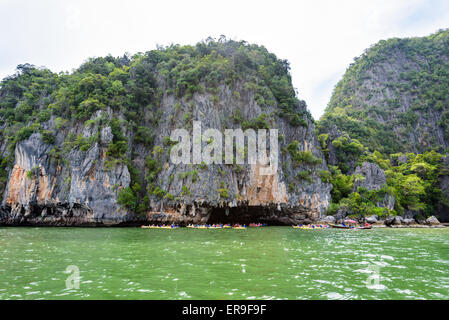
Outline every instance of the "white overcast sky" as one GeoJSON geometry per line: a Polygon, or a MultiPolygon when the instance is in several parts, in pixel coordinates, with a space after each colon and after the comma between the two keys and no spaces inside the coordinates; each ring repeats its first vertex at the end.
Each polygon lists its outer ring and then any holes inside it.
{"type": "Polygon", "coordinates": [[[133,53],[156,49],[156,44],[167,45],[172,43],[193,44],[210,36],[218,38],[222,34],[235,40],[244,40],[262,45],[279,57],[290,61],[293,84],[298,89],[300,98],[306,101],[315,119],[321,116],[328,102],[334,86],[342,76],[348,65],[368,47],[380,40],[395,37],[423,36],[449,26],[449,0],[324,0],[296,1],[268,0],[183,1],[165,0],[158,1],[80,0],[0,0],[0,78],[13,73],[17,64],[26,63],[49,67],[52,71],[70,71],[78,66],[88,57],[111,55],[120,56],[126,52],[133,53]]]}

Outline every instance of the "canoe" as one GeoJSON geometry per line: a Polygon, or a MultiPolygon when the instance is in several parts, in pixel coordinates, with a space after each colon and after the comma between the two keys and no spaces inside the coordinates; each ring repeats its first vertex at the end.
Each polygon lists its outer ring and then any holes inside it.
{"type": "Polygon", "coordinates": [[[356,229],[366,230],[371,229],[372,229],[372,226],[364,226],[362,227],[357,227],[356,229]]]}
{"type": "Polygon", "coordinates": [[[372,229],[372,226],[367,226],[353,227],[338,225],[336,225],[330,224],[331,228],[344,229],[352,229],[365,230],[372,229]]]}
{"type": "Polygon", "coordinates": [[[246,227],[233,227],[233,229],[241,230],[248,229],[246,227]]]}
{"type": "Polygon", "coordinates": [[[329,224],[331,227],[331,228],[344,229],[354,229],[348,226],[339,225],[329,224]]]}

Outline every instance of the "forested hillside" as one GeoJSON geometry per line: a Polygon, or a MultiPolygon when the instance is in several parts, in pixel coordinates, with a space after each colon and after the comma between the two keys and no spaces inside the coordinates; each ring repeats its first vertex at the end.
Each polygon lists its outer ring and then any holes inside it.
{"type": "Polygon", "coordinates": [[[449,192],[443,182],[448,173],[446,158],[449,145],[449,30],[443,30],[427,37],[383,40],[368,49],[350,65],[343,77],[337,84],[325,113],[317,124],[319,138],[332,173],[331,178],[333,186],[331,207],[329,213],[351,214],[355,216],[375,214],[379,216],[392,215],[429,216],[447,210],[449,192]],[[373,176],[380,179],[373,184],[373,176]],[[374,167],[365,163],[373,163],[374,167]],[[362,182],[370,179],[370,183],[362,182]]]}
{"type": "Polygon", "coordinates": [[[449,146],[449,30],[444,30],[427,37],[383,40],[366,50],[364,54],[356,59],[336,86],[326,111],[320,122],[320,128],[334,124],[341,130],[358,140],[372,151],[377,150],[386,154],[401,152],[422,152],[432,150],[443,153],[449,146]]]}

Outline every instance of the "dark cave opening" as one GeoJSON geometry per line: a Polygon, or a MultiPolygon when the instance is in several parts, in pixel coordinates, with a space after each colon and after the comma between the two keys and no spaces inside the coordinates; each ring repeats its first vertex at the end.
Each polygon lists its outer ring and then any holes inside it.
{"type": "Polygon", "coordinates": [[[277,225],[281,226],[286,224],[281,223],[276,217],[271,208],[254,206],[249,206],[247,207],[219,207],[211,209],[211,213],[209,218],[207,222],[209,224],[242,224],[248,225],[251,223],[258,223],[270,225],[277,225]]]}

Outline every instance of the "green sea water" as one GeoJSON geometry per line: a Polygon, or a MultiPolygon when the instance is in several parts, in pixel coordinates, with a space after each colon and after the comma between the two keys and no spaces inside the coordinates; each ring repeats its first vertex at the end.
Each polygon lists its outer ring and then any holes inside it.
{"type": "Polygon", "coordinates": [[[0,228],[0,299],[449,299],[449,228],[441,229],[310,230],[300,230],[287,227],[272,227],[243,230],[203,230],[187,229],[163,230],[131,228],[0,228]],[[79,290],[76,285],[76,271],[79,271],[79,290]]]}

